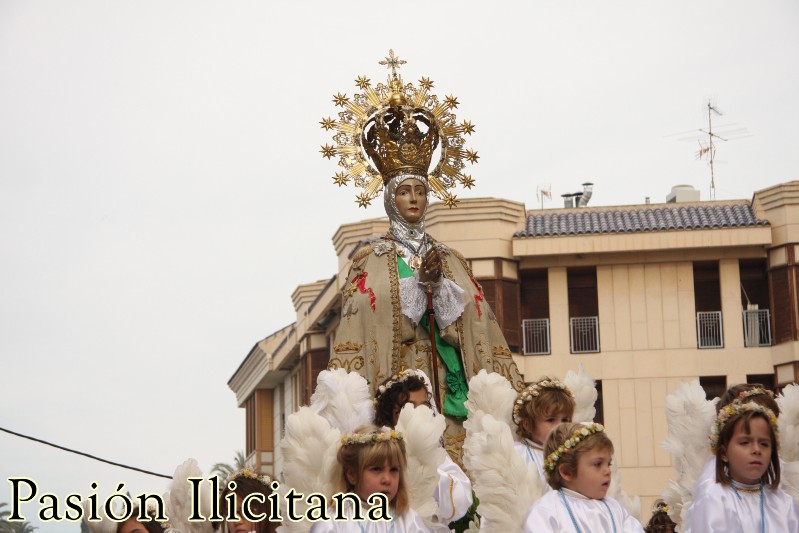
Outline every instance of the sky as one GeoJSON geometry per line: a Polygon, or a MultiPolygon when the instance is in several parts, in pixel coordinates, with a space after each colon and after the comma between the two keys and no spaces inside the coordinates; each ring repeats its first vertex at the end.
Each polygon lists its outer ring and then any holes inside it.
{"type": "MultiPolygon", "coordinates": [[[[355,205],[355,188],[334,186],[335,164],[319,155],[320,145],[331,142],[318,120],[335,115],[332,94],[353,93],[358,75],[382,82],[387,72],[379,63],[391,49],[407,63],[399,70],[407,82],[430,76],[437,94],[458,96],[458,120],[470,119],[478,128],[466,143],[480,154],[472,191],[455,191],[460,198],[501,197],[538,209],[537,188],[550,186],[553,198],[544,207],[560,207],[560,194],[575,192],[585,180],[595,183],[591,206],[662,202],[675,184],[690,184],[709,199],[710,169],[694,157],[698,143],[679,140],[706,127],[708,100],[723,113],[713,124],[746,129],[746,136],[717,145],[716,199],[751,199],[753,191],[799,178],[799,31],[799,4],[794,1],[496,1],[447,0],[382,3],[343,0],[298,2],[162,0],[0,0],[0,427],[165,475],[190,456],[207,472],[215,462],[229,462],[244,445],[244,417],[227,383],[254,343],[295,320],[290,295],[299,284],[330,278],[338,266],[331,238],[340,224],[384,216],[380,200],[366,210],[355,205]]],[[[70,494],[111,493],[120,482],[132,493],[164,491],[165,480],[106,465],[0,432],[0,502],[11,502],[9,477],[26,476],[37,481],[39,493],[70,494]]],[[[23,505],[23,514],[43,532],[78,532],[79,523],[39,522],[36,501],[23,505]]]]}

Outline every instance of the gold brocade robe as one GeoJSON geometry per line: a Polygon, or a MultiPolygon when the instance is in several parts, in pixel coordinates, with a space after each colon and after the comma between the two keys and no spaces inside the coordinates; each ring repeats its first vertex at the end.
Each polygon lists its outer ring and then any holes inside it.
{"type": "MultiPolygon", "coordinates": [[[[341,319],[335,333],[329,369],[342,368],[360,373],[367,379],[374,393],[378,385],[388,377],[408,368],[423,370],[432,380],[430,336],[425,328],[414,324],[401,310],[397,256],[402,253],[392,240],[384,238],[366,245],[356,253],[342,295],[341,319]]],[[[457,252],[439,243],[434,243],[441,256],[443,275],[464,290],[466,305],[462,315],[454,322],[439,332],[443,340],[455,347],[460,352],[461,362],[467,381],[482,369],[500,373],[507,378],[516,390],[522,390],[524,383],[494,315],[484,297],[481,287],[474,279],[466,260],[457,252]]],[[[445,434],[445,447],[454,460],[460,465],[465,434],[461,420],[448,416],[445,434]]],[[[441,406],[448,391],[445,368],[439,357],[437,362],[439,383],[437,405],[441,406]]]]}

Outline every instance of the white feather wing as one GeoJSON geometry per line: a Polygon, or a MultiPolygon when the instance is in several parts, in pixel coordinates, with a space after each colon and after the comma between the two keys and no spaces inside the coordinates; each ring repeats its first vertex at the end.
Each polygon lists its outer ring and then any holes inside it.
{"type": "MultiPolygon", "coordinates": [[[[193,490],[188,478],[202,478],[203,474],[195,459],[189,458],[176,468],[165,499],[169,524],[174,531],[182,533],[210,533],[213,529],[213,524],[209,521],[197,521],[189,522],[189,518],[192,514],[192,496],[193,490]]],[[[202,514],[207,517],[210,513],[210,507],[212,495],[207,482],[201,482],[198,497],[202,514]]]]}
{"type": "Polygon", "coordinates": [[[595,382],[585,371],[583,365],[579,365],[578,372],[568,371],[563,381],[572,393],[575,400],[575,410],[572,420],[575,422],[593,422],[596,414],[595,404],[597,399],[597,394],[595,382]]]}
{"type": "Polygon", "coordinates": [[[513,388],[509,381],[501,374],[493,372],[488,373],[484,368],[469,381],[469,394],[465,405],[470,414],[479,411],[485,414],[489,414],[496,420],[505,422],[509,427],[513,427],[512,416],[512,409],[518,393],[513,388]]]}
{"type": "Polygon", "coordinates": [[[669,515],[679,526],[691,501],[691,494],[699,474],[710,455],[708,438],[716,415],[714,401],[707,401],[705,392],[698,380],[684,383],[672,394],[666,398],[666,416],[669,431],[662,447],[671,453],[677,480],[671,480],[669,488],[663,493],[664,499],[670,508],[669,515]]]}
{"type": "Polygon", "coordinates": [[[510,426],[504,421],[499,421],[491,415],[478,411],[470,414],[470,418],[464,424],[467,434],[464,445],[464,463],[471,475],[475,493],[480,502],[478,511],[485,521],[480,531],[487,533],[496,532],[521,531],[527,513],[532,504],[548,490],[535,468],[529,468],[521,456],[514,450],[514,439],[510,426]]]}
{"type": "Polygon", "coordinates": [[[357,427],[373,422],[374,417],[374,409],[373,400],[366,379],[356,372],[348,372],[343,369],[321,371],[317,379],[316,389],[311,398],[311,409],[325,419],[333,427],[344,433],[353,433],[357,427]]]}
{"type": "Polygon", "coordinates": [[[437,503],[433,496],[439,480],[438,467],[444,462],[446,452],[441,445],[441,439],[446,425],[445,418],[440,415],[436,416],[431,409],[425,406],[415,407],[411,404],[406,404],[401,411],[395,428],[404,434],[407,459],[405,477],[410,499],[410,507],[420,515],[430,529],[441,528],[433,517],[439,515],[437,503]]]}

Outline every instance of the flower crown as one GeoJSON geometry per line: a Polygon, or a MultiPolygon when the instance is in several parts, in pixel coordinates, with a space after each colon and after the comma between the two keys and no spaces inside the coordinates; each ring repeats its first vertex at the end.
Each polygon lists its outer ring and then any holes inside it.
{"type": "Polygon", "coordinates": [[[514,423],[520,424],[521,420],[520,412],[524,403],[531,401],[533,397],[539,396],[544,389],[558,389],[563,391],[573,398],[573,394],[563,382],[555,379],[545,379],[528,386],[519,393],[513,407],[513,411],[512,415],[514,423]]]}
{"type": "Polygon", "coordinates": [[[221,490],[224,490],[230,482],[240,478],[245,478],[257,480],[266,487],[271,488],[271,484],[273,481],[272,477],[266,474],[261,474],[248,468],[244,468],[233,472],[226,478],[225,483],[221,490]]]}
{"type": "Polygon", "coordinates": [[[774,398],[774,394],[772,391],[765,389],[761,387],[757,387],[752,389],[739,392],[737,400],[741,401],[752,396],[756,396],[763,395],[771,397],[769,398],[774,398]]]}
{"type": "Polygon", "coordinates": [[[582,441],[594,434],[600,432],[604,432],[604,425],[597,423],[590,423],[575,431],[571,437],[562,444],[554,451],[548,455],[544,463],[544,469],[548,474],[554,471],[560,459],[567,453],[575,447],[582,441]]]}
{"type": "Polygon", "coordinates": [[[158,524],[164,532],[169,532],[173,531],[168,519],[164,521],[160,521],[156,520],[157,510],[155,506],[151,504],[147,506],[146,511],[147,516],[158,524]]]}
{"type": "Polygon", "coordinates": [[[744,403],[742,400],[735,400],[722,408],[717,415],[716,420],[712,428],[711,434],[709,437],[711,450],[715,455],[718,445],[719,435],[723,429],[732,417],[747,412],[755,412],[764,414],[767,418],[774,432],[776,439],[775,446],[779,446],[778,421],[772,410],[752,401],[744,403]]]}
{"type": "Polygon", "coordinates": [[[401,383],[412,377],[418,377],[424,384],[425,380],[422,372],[412,369],[404,369],[397,374],[393,374],[390,378],[378,387],[376,394],[376,399],[389,390],[396,384],[401,383]]]}
{"type": "Polygon", "coordinates": [[[342,446],[361,444],[374,444],[391,440],[403,440],[404,436],[402,433],[392,429],[384,428],[386,431],[382,432],[358,433],[344,434],[341,438],[341,442],[342,446]]]}

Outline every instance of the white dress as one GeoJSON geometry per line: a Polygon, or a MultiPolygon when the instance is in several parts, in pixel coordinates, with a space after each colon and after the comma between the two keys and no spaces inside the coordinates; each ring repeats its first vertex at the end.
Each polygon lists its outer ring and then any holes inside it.
{"type": "Polygon", "coordinates": [[[518,454],[523,457],[527,465],[535,465],[542,480],[546,483],[547,479],[543,467],[544,459],[542,447],[529,439],[524,439],[524,441],[515,441],[514,444],[515,449],[518,454]]]}
{"type": "Polygon", "coordinates": [[[781,488],[774,489],[764,486],[761,493],[759,485],[750,486],[736,483],[737,489],[729,485],[715,484],[698,486],[691,505],[687,511],[684,522],[684,532],[689,533],[758,533],[762,531],[770,533],[799,533],[799,505],[781,488]]]}
{"type": "Polygon", "coordinates": [[[461,468],[451,459],[449,455],[445,454],[445,462],[438,467],[439,483],[434,494],[434,498],[438,504],[440,514],[438,518],[440,523],[447,524],[464,516],[473,503],[471,482],[461,468]]]}
{"type": "MultiPolygon", "coordinates": [[[[349,520],[341,521],[332,520],[315,522],[310,529],[310,533],[431,533],[421,518],[414,510],[410,509],[401,515],[393,517],[391,521],[383,521],[373,522],[368,520],[358,521],[349,520]]],[[[354,513],[354,508],[351,500],[345,500],[343,514],[350,519],[354,513]]],[[[328,513],[332,518],[335,514],[334,509],[329,509],[328,513]]],[[[362,514],[366,518],[366,510],[365,505],[362,514]]]]}
{"type": "Polygon", "coordinates": [[[566,489],[552,490],[542,497],[531,507],[524,524],[524,533],[576,533],[615,533],[644,533],[643,527],[620,503],[609,497],[600,500],[590,499],[576,492],[566,489]]]}

